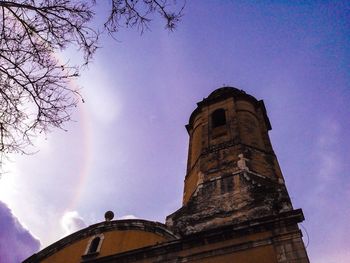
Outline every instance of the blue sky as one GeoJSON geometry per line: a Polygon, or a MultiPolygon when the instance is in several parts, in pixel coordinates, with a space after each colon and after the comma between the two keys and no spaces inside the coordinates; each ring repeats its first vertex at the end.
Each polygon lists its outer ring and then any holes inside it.
{"type": "MultiPolygon", "coordinates": [[[[184,127],[197,102],[214,90],[224,85],[230,85],[244,90],[258,99],[264,99],[272,126],[270,137],[281,166],[294,207],[303,209],[306,219],[302,224],[307,231],[309,238],[304,238],[311,262],[338,263],[347,262],[349,241],[350,199],[350,143],[348,137],[350,126],[350,47],[350,4],[345,1],[196,1],[187,2],[183,19],[174,33],[165,32],[162,21],[155,19],[150,29],[141,36],[137,31],[123,29],[118,33],[117,42],[104,35],[94,60],[73,85],[80,86],[86,103],[80,105],[74,115],[75,122],[67,123],[68,132],[56,131],[36,139],[38,154],[27,156],[13,156],[7,166],[9,172],[0,179],[0,200],[10,208],[13,215],[44,247],[74,230],[103,220],[104,211],[113,210],[118,218],[135,217],[164,222],[165,217],[181,206],[182,194],[187,155],[188,137],[184,127]]],[[[78,54],[70,49],[61,59],[78,60],[78,54]]],[[[105,7],[100,7],[97,21],[102,21],[105,7]]],[[[4,212],[9,213],[4,204],[4,212]]]]}

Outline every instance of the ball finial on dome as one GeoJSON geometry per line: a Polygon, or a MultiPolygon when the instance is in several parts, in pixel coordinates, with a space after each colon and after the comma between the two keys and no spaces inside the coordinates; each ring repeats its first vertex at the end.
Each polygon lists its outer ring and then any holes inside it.
{"type": "Polygon", "coordinates": [[[111,221],[114,217],[114,213],[111,211],[107,211],[105,214],[105,220],[107,221],[111,221]]]}

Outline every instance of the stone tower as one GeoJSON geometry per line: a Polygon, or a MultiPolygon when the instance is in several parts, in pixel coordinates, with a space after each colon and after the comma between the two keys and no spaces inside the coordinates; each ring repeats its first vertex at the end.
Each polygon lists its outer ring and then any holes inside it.
{"type": "Polygon", "coordinates": [[[238,235],[237,243],[255,234],[260,237],[247,245],[246,253],[250,253],[251,248],[257,246],[272,245],[277,262],[309,262],[302,239],[302,235],[297,224],[304,220],[302,209],[293,209],[276,156],[273,150],[268,133],[271,127],[263,101],[257,99],[241,90],[230,87],[223,87],[212,92],[208,97],[197,103],[197,107],[193,112],[186,127],[190,137],[187,168],[184,184],[183,205],[179,210],[168,216],[166,222],[167,226],[175,232],[183,236],[188,236],[226,226],[232,229],[246,229],[238,235]]]}

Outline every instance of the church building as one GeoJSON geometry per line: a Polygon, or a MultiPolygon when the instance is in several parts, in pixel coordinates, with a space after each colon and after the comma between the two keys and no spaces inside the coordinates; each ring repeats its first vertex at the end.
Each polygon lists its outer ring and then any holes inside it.
{"type": "Polygon", "coordinates": [[[28,258],[23,263],[87,263],[162,262],[271,263],[308,263],[309,261],[298,224],[304,220],[302,209],[293,208],[281,171],[268,134],[271,126],[263,101],[257,99],[241,90],[231,87],[223,87],[216,90],[197,104],[197,108],[193,111],[186,126],[189,137],[189,144],[187,170],[184,180],[183,202],[181,208],[166,217],[165,224],[141,219],[113,220],[113,213],[109,211],[105,216],[106,220],[76,232],[60,240],[28,258]]]}

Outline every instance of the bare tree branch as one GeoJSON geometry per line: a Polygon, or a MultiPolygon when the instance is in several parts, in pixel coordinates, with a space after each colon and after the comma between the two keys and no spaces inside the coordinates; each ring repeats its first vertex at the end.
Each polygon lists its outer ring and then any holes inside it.
{"type": "MultiPolygon", "coordinates": [[[[53,128],[63,128],[63,124],[71,119],[71,112],[81,98],[79,91],[69,85],[71,80],[79,75],[79,70],[82,65],[61,64],[55,56],[55,52],[63,50],[69,46],[75,46],[82,52],[85,64],[89,63],[97,48],[97,43],[100,33],[89,24],[94,16],[93,8],[96,4],[96,0],[12,0],[0,1],[0,166],[2,157],[9,153],[26,153],[26,146],[31,145],[33,137],[42,132],[46,133],[53,128]]],[[[175,1],[170,6],[170,0],[110,0],[110,11],[103,26],[104,30],[114,36],[122,26],[135,27],[142,33],[149,27],[153,14],[159,14],[166,22],[166,29],[173,30],[181,18],[183,10],[183,5],[178,12],[168,11],[169,7],[175,7],[175,1]]]]}

